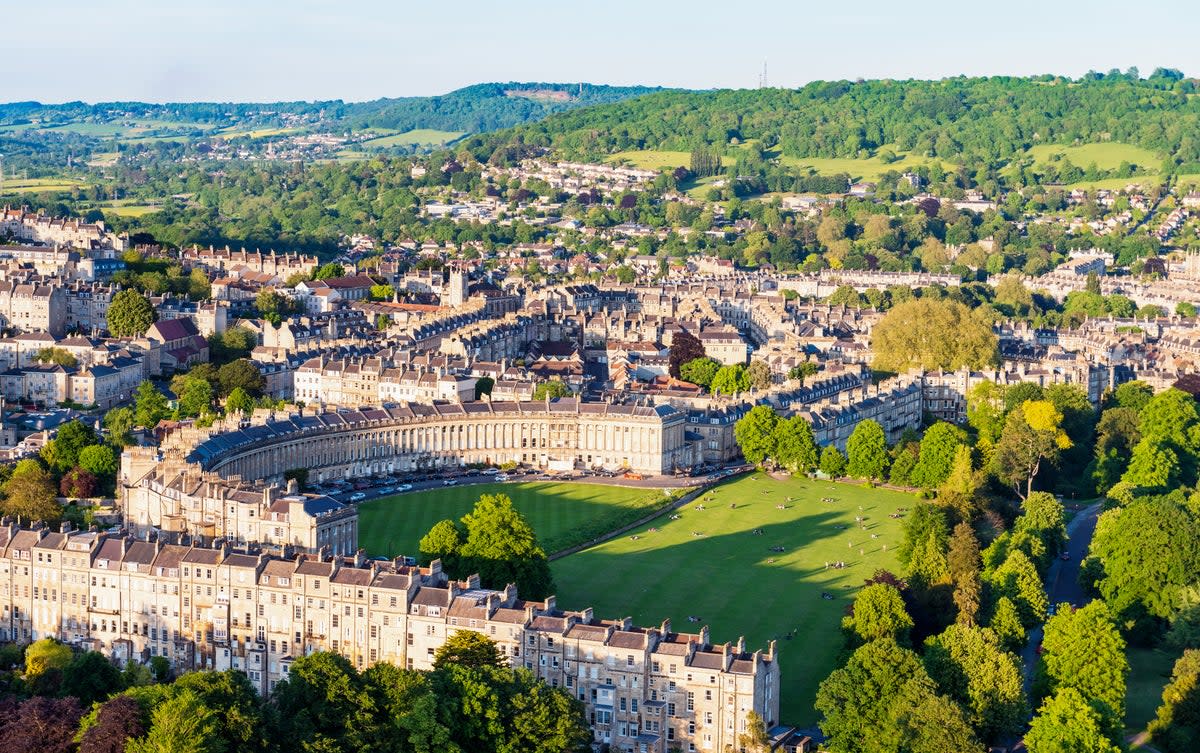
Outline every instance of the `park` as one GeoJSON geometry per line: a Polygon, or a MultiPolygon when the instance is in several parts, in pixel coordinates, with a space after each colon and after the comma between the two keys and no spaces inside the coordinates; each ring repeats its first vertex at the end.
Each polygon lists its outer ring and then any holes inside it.
{"type": "Polygon", "coordinates": [[[567,609],[594,608],[597,615],[609,619],[631,616],[637,624],[656,625],[669,618],[678,632],[695,632],[708,624],[714,642],[734,641],[744,635],[749,649],[765,648],[770,640],[777,640],[783,680],[782,715],[788,721],[814,725],[818,718],[812,706],[818,684],[836,667],[842,644],[840,621],[859,586],[878,569],[896,570],[902,520],[897,512],[916,502],[910,493],[814,479],[754,473],[719,484],[676,510],[663,490],[583,483],[548,482],[484,484],[419,491],[364,503],[360,508],[360,542],[371,555],[416,554],[418,541],[438,520],[461,518],[482,494],[506,493],[531,525],[548,554],[592,540],[661,509],[661,515],[627,533],[553,563],[559,605],[567,609]]]}
{"type": "Polygon", "coordinates": [[[788,722],[809,725],[818,721],[813,705],[818,684],[836,667],[842,644],[840,621],[859,586],[878,569],[897,569],[895,552],[901,541],[901,518],[891,516],[915,503],[912,494],[800,477],[777,477],[756,473],[723,483],[676,511],[665,514],[633,532],[553,563],[560,606],[571,609],[593,606],[597,615],[613,618],[632,616],[636,624],[655,625],[669,618],[675,631],[694,632],[708,624],[714,641],[733,641],[744,635],[749,649],[764,648],[771,639],[777,640],[782,674],[781,714],[788,722]]]}

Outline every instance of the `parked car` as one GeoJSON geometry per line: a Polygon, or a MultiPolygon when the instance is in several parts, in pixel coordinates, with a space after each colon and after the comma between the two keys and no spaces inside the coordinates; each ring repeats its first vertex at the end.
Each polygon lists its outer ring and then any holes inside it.
{"type": "Polygon", "coordinates": [[[453,479],[446,479],[442,482],[444,486],[452,486],[457,485],[457,480],[453,479]]]}
{"type": "Polygon", "coordinates": [[[499,468],[486,468],[481,471],[485,475],[495,475],[499,474],[499,468]]]}
{"type": "Polygon", "coordinates": [[[350,495],[349,500],[352,502],[357,502],[366,499],[366,494],[360,491],[358,491],[350,495]]]}
{"type": "Polygon", "coordinates": [[[413,489],[413,485],[410,483],[402,483],[397,489],[398,491],[403,492],[411,491],[413,489]]]}
{"type": "Polygon", "coordinates": [[[509,475],[501,473],[495,476],[495,480],[499,482],[505,482],[509,480],[509,475]]]}
{"type": "Polygon", "coordinates": [[[395,492],[395,488],[390,486],[379,488],[378,492],[380,495],[384,495],[391,494],[395,492]]]}

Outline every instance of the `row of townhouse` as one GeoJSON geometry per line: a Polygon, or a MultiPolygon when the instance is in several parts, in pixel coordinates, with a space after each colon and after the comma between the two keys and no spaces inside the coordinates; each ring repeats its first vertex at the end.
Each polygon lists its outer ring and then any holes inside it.
{"type": "Polygon", "coordinates": [[[471,376],[442,373],[394,366],[390,361],[376,357],[333,359],[322,356],[309,360],[297,367],[293,376],[294,399],[309,404],[323,404],[331,406],[352,407],[398,402],[408,402],[430,404],[436,401],[465,402],[473,400],[477,379],[471,376]]]}
{"type": "Polygon", "coordinates": [[[141,355],[123,350],[122,354],[109,356],[105,362],[76,367],[69,367],[56,364],[32,364],[0,371],[0,391],[7,401],[39,403],[48,406],[70,401],[83,405],[95,405],[106,410],[131,399],[138,386],[147,376],[146,365],[141,355]]]}
{"type": "Polygon", "coordinates": [[[752,711],[771,726],[779,721],[780,672],[773,642],[766,651],[748,651],[743,642],[712,644],[706,627],[695,633],[675,633],[668,622],[650,629],[596,618],[590,610],[559,610],[555,600],[522,601],[511,584],[502,590],[484,589],[475,575],[462,582],[447,578],[437,561],[422,569],[403,562],[370,560],[364,556],[296,555],[286,548],[270,552],[133,539],[91,531],[21,529],[7,522],[0,529],[0,640],[27,642],[49,637],[106,653],[121,662],[166,657],[178,671],[233,668],[245,671],[259,692],[268,693],[287,676],[294,659],[319,650],[339,653],[360,669],[380,661],[416,670],[431,670],[437,649],[456,631],[471,630],[493,639],[513,666],[523,667],[582,701],[597,744],[632,753],[667,753],[674,750],[723,752],[735,748],[752,711]]]}

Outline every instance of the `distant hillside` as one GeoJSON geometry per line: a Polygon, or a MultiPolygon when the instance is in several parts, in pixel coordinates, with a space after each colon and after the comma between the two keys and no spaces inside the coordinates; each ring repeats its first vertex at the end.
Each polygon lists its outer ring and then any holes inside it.
{"type": "Polygon", "coordinates": [[[302,122],[315,126],[386,129],[400,131],[423,129],[475,133],[514,126],[559,112],[590,105],[607,104],[660,89],[648,87],[612,87],[597,84],[507,83],[476,84],[441,96],[388,98],[351,104],[341,101],[245,103],[158,103],[128,102],[43,104],[36,102],[0,103],[0,127],[14,130],[23,128],[52,129],[89,124],[93,126],[106,123],[145,122],[167,126],[185,126],[195,130],[273,125],[302,122]]]}
{"type": "Polygon", "coordinates": [[[666,90],[605,105],[556,114],[497,137],[510,140],[519,133],[526,143],[552,145],[567,154],[597,158],[625,151],[654,150],[685,152],[703,146],[734,155],[733,147],[747,142],[783,158],[862,158],[877,153],[908,153],[972,165],[1005,163],[1039,144],[1073,145],[1112,141],[1132,144],[1179,163],[1200,163],[1200,101],[1196,82],[1173,70],[1157,70],[1148,80],[1131,73],[1090,74],[1078,80],[1049,76],[1030,78],[992,77],[918,81],[815,82],[797,90],[775,89],[699,91],[666,90]]]}
{"type": "Polygon", "coordinates": [[[506,128],[540,119],[551,114],[593,105],[608,104],[660,90],[648,87],[616,87],[581,84],[513,83],[491,83],[471,86],[441,96],[383,99],[345,106],[340,120],[356,130],[369,127],[405,131],[423,129],[477,133],[506,128]]]}

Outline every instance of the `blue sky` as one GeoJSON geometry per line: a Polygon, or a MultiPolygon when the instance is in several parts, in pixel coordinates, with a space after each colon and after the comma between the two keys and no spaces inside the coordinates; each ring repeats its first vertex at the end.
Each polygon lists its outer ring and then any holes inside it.
{"type": "Polygon", "coordinates": [[[145,100],[149,101],[339,99],[435,94],[482,81],[537,81],[645,84],[699,88],[755,86],[764,60],[771,86],[798,86],[815,79],[868,78],[937,78],[951,75],[1060,73],[1072,75],[1137,65],[1145,75],[1160,64],[1200,77],[1200,14],[1187,2],[1094,0],[1088,3],[1016,0],[1005,3],[860,1],[852,3],[613,0],[499,0],[483,1],[375,0],[42,0],[16,4],[3,10],[5,32],[0,43],[0,101],[145,100]]]}

